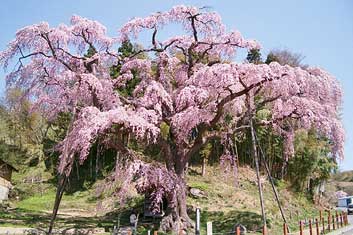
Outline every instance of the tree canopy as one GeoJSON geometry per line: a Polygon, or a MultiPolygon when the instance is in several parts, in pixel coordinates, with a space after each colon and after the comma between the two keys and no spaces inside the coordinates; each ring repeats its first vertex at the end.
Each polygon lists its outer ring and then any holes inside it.
{"type": "MultiPolygon", "coordinates": [[[[53,119],[63,112],[71,112],[72,119],[65,138],[59,145],[61,152],[59,170],[62,174],[69,175],[76,157],[82,163],[86,160],[92,145],[97,142],[105,148],[117,150],[117,163],[113,179],[121,178],[126,185],[133,182],[140,193],[150,193],[156,205],[166,198],[170,212],[164,223],[166,230],[191,223],[186,212],[185,170],[192,155],[198,152],[212,139],[219,137],[223,143],[232,134],[243,131],[258,109],[265,107],[268,112],[256,125],[272,127],[276,134],[285,139],[285,156],[290,157],[294,152],[294,129],[299,128],[309,129],[314,128],[331,141],[330,150],[334,155],[343,158],[344,132],[338,115],[342,97],[341,89],[336,79],[323,69],[293,67],[273,62],[269,64],[239,63],[231,61],[239,49],[252,50],[261,48],[255,40],[246,39],[237,31],[227,31],[217,13],[189,6],[175,6],[169,11],[155,13],[147,17],[132,19],[119,29],[117,37],[109,37],[104,26],[98,22],[78,16],[72,16],[70,25],[51,27],[45,22],[25,27],[17,32],[15,38],[0,55],[0,63],[6,68],[13,61],[17,62],[15,70],[6,76],[8,87],[20,87],[34,102],[33,110],[39,110],[49,119],[53,119]],[[126,142],[127,137],[144,146],[159,146],[163,162],[149,161],[126,142]],[[181,24],[185,33],[164,40],[159,38],[160,31],[168,24],[181,24]],[[128,43],[137,41],[142,30],[151,34],[150,42],[137,49],[130,48],[128,43]],[[125,50],[116,50],[117,46],[125,44],[125,50]]],[[[233,155],[225,147],[224,156],[233,155]]]]}

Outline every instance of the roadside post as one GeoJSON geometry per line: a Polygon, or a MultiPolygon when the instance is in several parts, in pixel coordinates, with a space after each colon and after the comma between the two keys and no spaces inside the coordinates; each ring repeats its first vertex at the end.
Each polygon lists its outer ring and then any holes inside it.
{"type": "Polygon", "coordinates": [[[196,222],[195,231],[195,235],[200,235],[200,208],[196,208],[196,222]]]}
{"type": "Polygon", "coordinates": [[[213,232],[212,231],[213,227],[212,229],[212,222],[207,222],[207,228],[206,226],[207,234],[208,235],[212,235],[213,232]]]}

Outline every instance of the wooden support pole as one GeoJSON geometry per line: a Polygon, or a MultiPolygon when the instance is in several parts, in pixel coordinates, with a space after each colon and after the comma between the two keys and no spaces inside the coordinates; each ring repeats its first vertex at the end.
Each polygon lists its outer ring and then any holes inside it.
{"type": "Polygon", "coordinates": [[[313,235],[312,226],[312,221],[313,220],[309,219],[309,231],[310,235],[313,235]]]}
{"type": "Polygon", "coordinates": [[[316,235],[320,235],[319,222],[317,218],[315,219],[316,227],[316,235]]]}
{"type": "Polygon", "coordinates": [[[52,232],[54,225],[55,220],[57,215],[60,203],[62,199],[63,194],[68,180],[68,178],[65,174],[59,174],[59,181],[57,186],[57,190],[54,205],[52,215],[49,226],[48,233],[46,234],[50,235],[52,232]]]}
{"type": "MultiPolygon", "coordinates": [[[[264,202],[262,185],[260,177],[260,172],[259,159],[256,142],[254,126],[253,125],[253,118],[251,115],[249,122],[251,134],[252,144],[252,154],[254,158],[256,170],[257,181],[259,194],[260,200],[261,210],[263,226],[263,234],[266,235],[267,222],[266,220],[265,207],[264,202]]],[[[248,96],[247,98],[250,103],[248,96]]],[[[249,107],[249,111],[251,110],[250,107],[249,107]]],[[[249,106],[250,106],[250,104],[249,102],[249,106]]]]}
{"type": "Polygon", "coordinates": [[[287,235],[287,224],[285,223],[283,223],[283,234],[286,235],[287,235]]]}
{"type": "Polygon", "coordinates": [[[299,222],[300,230],[300,235],[303,235],[303,222],[301,221],[299,222]]]}
{"type": "Polygon", "coordinates": [[[334,231],[336,229],[335,222],[335,217],[336,216],[332,215],[332,226],[334,231]]]}
{"type": "Polygon", "coordinates": [[[330,211],[329,214],[327,218],[328,218],[328,231],[331,231],[331,220],[330,211]]]}
{"type": "MultiPolygon", "coordinates": [[[[259,142],[256,132],[254,132],[255,138],[261,154],[260,155],[260,162],[262,159],[263,164],[264,164],[267,175],[273,191],[274,193],[277,204],[280,210],[281,215],[284,223],[287,223],[286,217],[285,216],[284,211],[281,205],[279,197],[279,194],[275,186],[270,170],[268,165],[266,159],[264,152],[259,142]]],[[[288,231],[290,230],[287,227],[288,231]]]]}
{"type": "Polygon", "coordinates": [[[263,227],[263,232],[262,230],[263,234],[263,235],[267,235],[267,226],[265,224],[263,227]]]}
{"type": "Polygon", "coordinates": [[[322,231],[324,235],[325,233],[325,225],[324,216],[321,221],[322,221],[322,231]]]}

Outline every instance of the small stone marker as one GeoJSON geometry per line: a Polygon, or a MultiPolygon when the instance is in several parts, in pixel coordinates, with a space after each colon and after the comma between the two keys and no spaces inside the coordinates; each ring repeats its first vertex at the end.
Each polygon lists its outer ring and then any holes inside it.
{"type": "Polygon", "coordinates": [[[207,222],[207,235],[212,235],[212,222],[207,222]]]}

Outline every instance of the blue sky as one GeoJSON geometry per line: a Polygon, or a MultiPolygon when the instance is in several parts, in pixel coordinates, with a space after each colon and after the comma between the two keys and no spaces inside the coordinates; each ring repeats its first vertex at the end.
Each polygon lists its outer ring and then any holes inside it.
{"type": "MultiPolygon", "coordinates": [[[[166,10],[174,5],[181,4],[200,6],[208,6],[220,13],[228,29],[238,29],[245,37],[257,39],[263,47],[263,55],[273,48],[288,49],[301,54],[305,56],[304,63],[322,67],[338,78],[342,85],[344,92],[344,101],[342,109],[343,122],[346,131],[345,160],[340,163],[340,170],[353,170],[353,1],[349,0],[300,0],[292,1],[268,0],[264,1],[260,0],[240,1],[236,0],[220,1],[177,1],[157,0],[143,1],[131,0],[127,1],[109,0],[75,0],[48,1],[32,0],[6,0],[1,2],[0,26],[1,30],[0,37],[0,50],[4,50],[8,42],[14,38],[16,30],[30,24],[47,21],[52,27],[62,22],[68,23],[71,16],[76,14],[100,21],[107,27],[110,35],[115,36],[119,27],[132,17],[139,16],[145,16],[153,12],[166,10]]],[[[3,77],[4,73],[1,68],[0,75],[0,96],[4,93],[5,85],[3,77]]]]}

